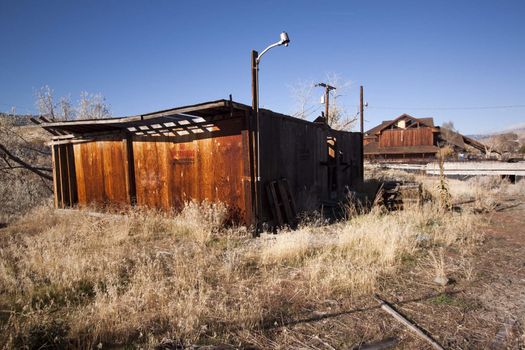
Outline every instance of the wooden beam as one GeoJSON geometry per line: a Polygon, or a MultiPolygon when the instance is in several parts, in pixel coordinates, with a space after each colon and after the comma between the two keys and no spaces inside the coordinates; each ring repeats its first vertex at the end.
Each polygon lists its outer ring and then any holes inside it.
{"type": "Polygon", "coordinates": [[[124,140],[127,157],[126,156],[127,162],[127,190],[129,198],[130,205],[134,206],[137,202],[136,191],[136,186],[135,171],[134,162],[133,141],[132,134],[128,134],[124,140]]]}
{"type": "Polygon", "coordinates": [[[67,157],[65,149],[66,145],[58,146],[58,157],[59,167],[60,181],[61,197],[61,201],[60,205],[62,209],[69,206],[69,186],[67,182],[68,181],[67,166],[67,157]]]}
{"type": "Polygon", "coordinates": [[[67,177],[69,189],[69,205],[74,206],[78,201],[78,197],[76,181],[76,176],[74,156],[73,144],[69,144],[64,146],[66,151],[67,161],[67,177]]]}
{"type": "Polygon", "coordinates": [[[380,304],[381,309],[382,309],[388,313],[392,316],[398,321],[403,324],[414,333],[429,343],[434,349],[439,350],[443,350],[445,349],[424,331],[415,324],[411,322],[397,311],[385,301],[380,298],[376,295],[374,297],[380,304]]]}
{"type": "Polygon", "coordinates": [[[60,195],[61,191],[59,187],[59,176],[58,157],[58,147],[60,146],[55,145],[51,145],[52,149],[52,157],[53,179],[54,200],[54,204],[55,208],[59,208],[59,204],[61,200],[60,195]]]}

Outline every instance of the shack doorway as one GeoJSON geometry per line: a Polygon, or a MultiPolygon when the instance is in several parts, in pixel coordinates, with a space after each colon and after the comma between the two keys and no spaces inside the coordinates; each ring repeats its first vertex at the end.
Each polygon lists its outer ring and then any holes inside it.
{"type": "Polygon", "coordinates": [[[338,194],[338,151],[337,142],[336,138],[332,136],[328,136],[326,141],[327,147],[327,170],[328,168],[327,184],[329,199],[336,199],[338,194]]]}

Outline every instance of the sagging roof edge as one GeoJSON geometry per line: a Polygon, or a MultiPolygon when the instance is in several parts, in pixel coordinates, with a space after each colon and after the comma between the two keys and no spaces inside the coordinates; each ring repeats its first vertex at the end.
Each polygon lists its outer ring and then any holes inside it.
{"type": "MultiPolygon", "coordinates": [[[[67,125],[76,125],[99,124],[114,124],[146,120],[160,117],[192,112],[222,107],[230,107],[230,101],[222,99],[224,100],[218,100],[207,102],[168,109],[144,114],[122,117],[98,119],[90,119],[65,121],[45,123],[45,127],[51,127],[67,125]]],[[[232,102],[232,107],[238,110],[250,109],[250,107],[236,102],[232,102]]]]}
{"type": "MultiPolygon", "coordinates": [[[[216,109],[231,109],[245,111],[251,111],[252,107],[244,104],[229,100],[223,99],[178,107],[154,112],[131,116],[99,119],[90,119],[54,122],[44,122],[39,125],[47,130],[51,129],[58,130],[76,125],[81,126],[97,125],[106,127],[109,129],[117,131],[119,128],[114,125],[144,121],[163,117],[167,117],[198,112],[210,111],[216,109]]],[[[268,109],[261,108],[260,111],[263,115],[266,113],[273,117],[280,118],[284,118],[291,121],[319,127],[323,127],[323,125],[306,120],[273,111],[268,109]]],[[[333,129],[334,132],[347,132],[349,131],[337,130],[333,129]]]]}

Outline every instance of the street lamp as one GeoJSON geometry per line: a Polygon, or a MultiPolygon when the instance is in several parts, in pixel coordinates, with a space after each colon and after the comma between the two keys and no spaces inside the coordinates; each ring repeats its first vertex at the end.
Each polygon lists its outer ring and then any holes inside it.
{"type": "Polygon", "coordinates": [[[259,132],[260,128],[259,105],[259,82],[258,78],[259,64],[262,57],[266,52],[275,47],[285,45],[283,46],[288,46],[290,42],[287,32],[281,32],[279,41],[272,44],[265,48],[259,55],[257,51],[252,50],[252,107],[256,114],[255,153],[256,157],[255,182],[255,193],[251,193],[255,195],[254,208],[256,220],[256,232],[258,232],[260,228],[261,204],[260,163],[260,134],[259,132]]]}
{"type": "Polygon", "coordinates": [[[262,51],[260,55],[257,56],[256,60],[257,64],[258,64],[262,56],[268,51],[272,48],[274,47],[283,45],[287,47],[288,46],[290,41],[287,33],[286,32],[282,32],[280,35],[280,39],[279,41],[275,43],[270,45],[262,51]]]}

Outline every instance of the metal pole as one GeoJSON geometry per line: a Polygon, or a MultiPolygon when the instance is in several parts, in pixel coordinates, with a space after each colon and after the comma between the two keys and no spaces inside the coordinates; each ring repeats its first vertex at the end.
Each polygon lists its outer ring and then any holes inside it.
{"type": "Polygon", "coordinates": [[[361,181],[365,180],[364,179],[364,101],[363,86],[360,86],[360,124],[361,140],[360,144],[361,162],[361,169],[360,173],[361,181]]]}
{"type": "Polygon", "coordinates": [[[257,62],[258,52],[254,50],[252,50],[251,54],[252,86],[252,107],[255,112],[257,109],[258,104],[257,83],[257,62]]]}
{"type": "Polygon", "coordinates": [[[254,198],[252,198],[252,207],[255,219],[256,234],[258,230],[260,219],[260,152],[259,148],[260,144],[260,122],[259,113],[258,72],[258,51],[252,50],[251,60],[252,72],[252,108],[255,113],[256,118],[255,135],[255,141],[254,150],[255,160],[251,160],[255,164],[254,179],[255,182],[254,187],[254,198]]]}

